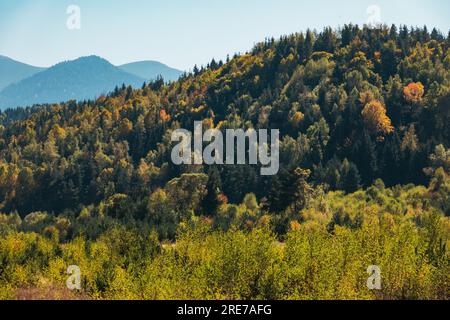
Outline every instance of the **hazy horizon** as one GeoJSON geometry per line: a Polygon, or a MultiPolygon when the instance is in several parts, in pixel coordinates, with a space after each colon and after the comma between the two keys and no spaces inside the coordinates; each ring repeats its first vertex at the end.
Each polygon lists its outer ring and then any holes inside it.
{"type": "Polygon", "coordinates": [[[104,59],[112,64],[117,67],[121,67],[127,65],[144,62],[152,62],[160,64],[165,65],[170,68],[172,67],[160,61],[159,61],[151,59],[143,60],[134,60],[120,64],[115,64],[103,57],[95,54],[81,55],[83,56],[76,57],[72,59],[67,59],[59,61],[56,62],[48,66],[42,67],[43,66],[38,66],[31,64],[18,60],[13,57],[5,55],[0,53],[0,57],[5,57],[5,58],[13,60],[17,62],[22,63],[35,67],[39,68],[46,69],[50,68],[56,65],[61,63],[68,62],[84,58],[95,56],[99,58],[104,59]]]}
{"type": "Polygon", "coordinates": [[[40,67],[49,67],[62,61],[73,60],[82,56],[97,55],[116,65],[145,60],[153,60],[181,70],[190,70],[195,65],[206,65],[212,58],[225,59],[227,54],[249,51],[255,43],[262,41],[267,37],[272,37],[304,31],[308,28],[320,30],[327,25],[336,28],[347,23],[363,24],[372,19],[388,25],[394,24],[412,26],[426,26],[431,30],[434,26],[446,35],[450,28],[450,21],[446,18],[450,8],[449,1],[440,0],[425,2],[414,0],[347,1],[346,5],[329,1],[318,1],[306,4],[294,0],[264,1],[251,0],[243,2],[237,0],[210,2],[203,0],[182,1],[176,0],[169,2],[136,0],[109,2],[102,0],[93,1],[81,0],[63,0],[56,3],[51,0],[0,0],[0,54],[21,62],[40,67]],[[80,29],[69,30],[67,21],[71,14],[66,11],[70,5],[76,5],[80,10],[80,29]],[[369,8],[375,4],[380,12],[369,8]]]}

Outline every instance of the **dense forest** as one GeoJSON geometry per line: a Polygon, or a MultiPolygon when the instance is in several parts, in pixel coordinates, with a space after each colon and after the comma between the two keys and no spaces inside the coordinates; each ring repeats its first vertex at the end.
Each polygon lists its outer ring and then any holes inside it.
{"type": "Polygon", "coordinates": [[[96,100],[47,105],[3,111],[0,115],[0,298],[13,298],[34,288],[64,288],[67,265],[81,266],[84,287],[74,297],[140,299],[450,299],[450,37],[434,29],[387,26],[372,28],[347,25],[338,30],[309,31],[258,43],[251,51],[195,68],[173,83],[160,79],[145,84],[138,90],[123,86],[96,100]],[[193,128],[194,121],[202,121],[205,128],[280,129],[280,172],[274,176],[261,176],[257,165],[174,165],[171,161],[171,133],[177,128],[193,128]],[[381,291],[368,290],[366,268],[371,265],[380,265],[384,282],[381,291]]]}

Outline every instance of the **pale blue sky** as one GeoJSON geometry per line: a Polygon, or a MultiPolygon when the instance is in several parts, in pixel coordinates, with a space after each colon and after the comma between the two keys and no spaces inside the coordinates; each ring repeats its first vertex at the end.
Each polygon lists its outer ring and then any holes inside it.
{"type": "Polygon", "coordinates": [[[325,26],[337,27],[349,22],[362,24],[368,21],[367,7],[377,4],[381,10],[381,21],[389,25],[393,23],[419,26],[438,27],[445,35],[450,29],[450,0],[344,0],[340,1],[308,0],[105,0],[0,0],[0,55],[5,55],[20,61],[40,66],[50,66],[58,62],[92,54],[101,56],[116,64],[142,60],[158,60],[171,66],[186,70],[191,69],[194,64],[205,64],[213,58],[224,59],[229,54],[250,50],[254,44],[269,36],[278,36],[312,28],[321,29],[325,26]],[[81,30],[71,30],[66,27],[67,15],[66,10],[71,3],[81,8],[81,30]]]}

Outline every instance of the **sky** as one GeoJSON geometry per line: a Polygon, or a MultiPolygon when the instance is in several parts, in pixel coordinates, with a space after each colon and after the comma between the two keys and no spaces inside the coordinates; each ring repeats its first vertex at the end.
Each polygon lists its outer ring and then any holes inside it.
{"type": "Polygon", "coordinates": [[[446,35],[450,29],[450,1],[446,0],[326,0],[129,0],[0,0],[0,54],[35,66],[48,67],[59,62],[93,54],[103,57],[116,65],[143,60],[156,60],[182,70],[191,70],[195,64],[204,65],[213,59],[225,59],[228,54],[249,51],[255,43],[262,41],[267,37],[272,37],[304,31],[308,28],[320,30],[326,26],[338,27],[347,23],[362,24],[369,22],[381,22],[389,25],[393,23],[414,26],[436,27],[446,35]],[[68,11],[69,6],[76,6],[80,11],[68,11]]]}

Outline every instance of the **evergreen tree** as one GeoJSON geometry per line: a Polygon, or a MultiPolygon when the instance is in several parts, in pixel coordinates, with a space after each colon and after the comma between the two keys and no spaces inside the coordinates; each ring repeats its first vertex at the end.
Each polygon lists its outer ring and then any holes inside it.
{"type": "Polygon", "coordinates": [[[221,179],[219,171],[216,167],[211,167],[208,171],[208,181],[206,186],[207,192],[205,197],[202,202],[203,211],[207,214],[212,216],[216,213],[218,208],[221,203],[219,197],[221,193],[222,186],[221,179]]]}

